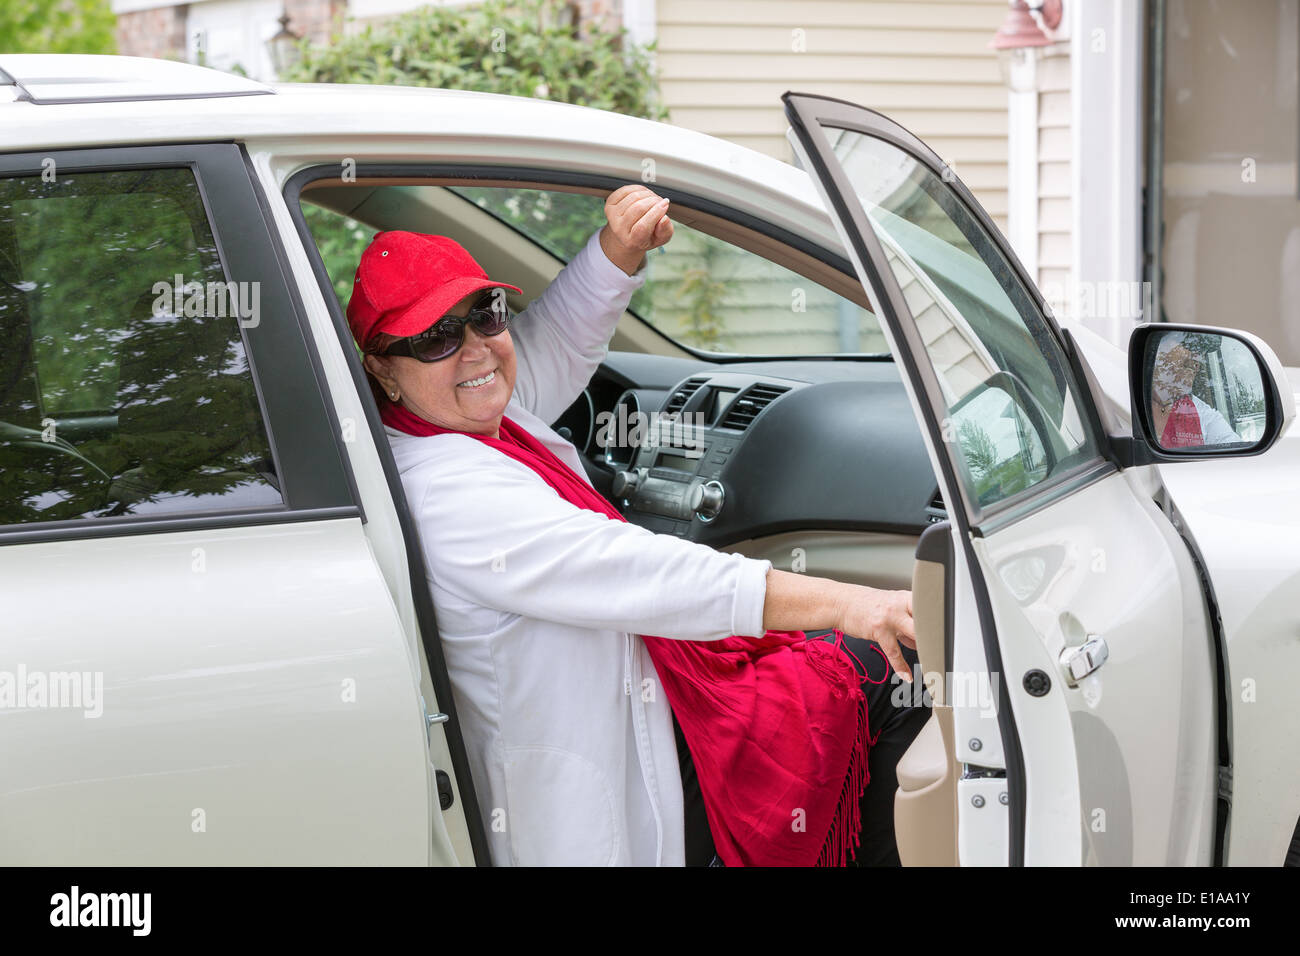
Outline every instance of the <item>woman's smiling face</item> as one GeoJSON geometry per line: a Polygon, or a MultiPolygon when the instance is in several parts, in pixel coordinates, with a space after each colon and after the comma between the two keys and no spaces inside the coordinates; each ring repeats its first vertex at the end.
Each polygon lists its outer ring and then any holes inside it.
{"type": "MultiPolygon", "coordinates": [[[[365,355],[365,366],[381,383],[390,396],[397,391],[397,402],[425,420],[445,428],[498,437],[501,418],[513,393],[517,362],[509,330],[493,336],[484,336],[470,323],[465,326],[463,345],[449,357],[429,364],[407,356],[365,355]]],[[[463,318],[484,294],[481,289],[463,298],[446,314],[463,318]]],[[[384,335],[377,340],[375,347],[381,351],[397,339],[384,335]]]]}

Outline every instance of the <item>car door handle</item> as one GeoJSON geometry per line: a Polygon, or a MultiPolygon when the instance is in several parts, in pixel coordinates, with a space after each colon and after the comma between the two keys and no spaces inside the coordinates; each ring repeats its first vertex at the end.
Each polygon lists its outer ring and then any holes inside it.
{"type": "Polygon", "coordinates": [[[1065,649],[1062,653],[1059,660],[1069,686],[1074,687],[1082,680],[1099,669],[1109,658],[1108,646],[1103,636],[1089,635],[1087,640],[1081,645],[1065,649]]]}

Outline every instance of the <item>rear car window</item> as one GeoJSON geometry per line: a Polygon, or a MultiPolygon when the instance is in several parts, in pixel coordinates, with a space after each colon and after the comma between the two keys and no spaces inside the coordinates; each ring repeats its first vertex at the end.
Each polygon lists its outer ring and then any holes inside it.
{"type": "Polygon", "coordinates": [[[46,175],[0,178],[0,336],[7,345],[0,355],[0,524],[279,506],[282,501],[241,332],[260,321],[258,290],[249,283],[227,283],[194,174],[187,168],[94,172],[54,172],[46,175]]]}

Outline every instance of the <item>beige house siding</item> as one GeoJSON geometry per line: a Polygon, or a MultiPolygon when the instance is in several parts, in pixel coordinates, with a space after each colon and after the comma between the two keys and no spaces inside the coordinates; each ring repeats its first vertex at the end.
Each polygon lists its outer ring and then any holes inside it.
{"type": "MultiPolygon", "coordinates": [[[[1071,93],[1070,56],[1063,50],[1044,58],[1038,65],[1039,108],[1038,113],[1038,285],[1051,300],[1055,290],[1069,291],[1072,272],[1073,248],[1071,93]]],[[[1051,302],[1055,309],[1061,302],[1051,302]]]]}
{"type": "Polygon", "coordinates": [[[1007,13],[1005,0],[875,2],[868,0],[657,0],[656,13],[661,89],[671,122],[740,143],[789,162],[793,157],[784,136],[786,124],[779,97],[786,90],[823,94],[857,102],[885,113],[922,138],[953,167],[1003,230],[1007,223],[1007,91],[989,41],[1007,13]]]}

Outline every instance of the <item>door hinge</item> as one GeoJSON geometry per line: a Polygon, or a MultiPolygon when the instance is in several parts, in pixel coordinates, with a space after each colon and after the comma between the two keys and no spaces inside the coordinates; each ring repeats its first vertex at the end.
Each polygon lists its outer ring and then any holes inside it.
{"type": "Polygon", "coordinates": [[[1006,778],[1006,770],[1003,768],[995,768],[982,766],[973,764],[963,763],[961,779],[1002,778],[1006,778]]]}

